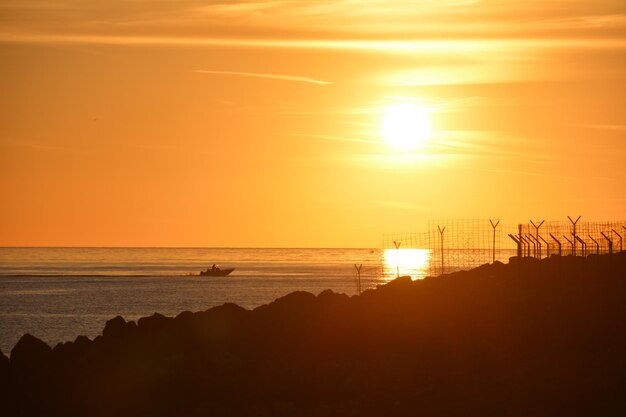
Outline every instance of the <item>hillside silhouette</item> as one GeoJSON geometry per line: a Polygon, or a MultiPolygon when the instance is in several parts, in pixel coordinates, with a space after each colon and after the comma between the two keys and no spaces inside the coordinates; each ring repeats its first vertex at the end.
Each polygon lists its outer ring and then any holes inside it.
{"type": "Polygon", "coordinates": [[[626,416],[626,252],[608,256],[533,258],[512,258],[510,264],[494,263],[471,270],[415,281],[406,276],[355,297],[326,291],[316,295],[298,291],[250,311],[231,303],[194,313],[186,311],[173,318],[155,314],[135,322],[116,317],[107,322],[102,335],[92,340],[84,337],[52,347],[30,335],[24,335],[11,352],[10,359],[0,354],[0,414],[10,416],[495,416],[626,416]]]}

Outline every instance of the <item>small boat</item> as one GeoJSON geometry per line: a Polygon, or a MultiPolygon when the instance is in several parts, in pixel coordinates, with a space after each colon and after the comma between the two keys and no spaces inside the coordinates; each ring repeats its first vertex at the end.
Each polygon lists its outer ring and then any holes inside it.
{"type": "Polygon", "coordinates": [[[223,277],[228,275],[235,270],[233,269],[235,268],[229,268],[223,269],[217,268],[214,270],[208,269],[205,271],[200,271],[200,276],[208,276],[223,277]]]}

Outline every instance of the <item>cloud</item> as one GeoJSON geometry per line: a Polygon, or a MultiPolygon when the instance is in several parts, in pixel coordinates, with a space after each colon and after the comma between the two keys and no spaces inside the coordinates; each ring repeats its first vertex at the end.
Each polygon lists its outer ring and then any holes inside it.
{"type": "Polygon", "coordinates": [[[0,6],[0,22],[5,33],[11,33],[78,34],[86,35],[149,36],[163,36],[174,33],[181,36],[272,38],[295,39],[383,39],[400,38],[404,39],[497,38],[590,38],[623,37],[626,26],[626,15],[622,0],[567,1],[557,0],[530,0],[522,2],[491,0],[418,0],[391,2],[387,0],[310,0],[304,1],[282,0],[180,0],[176,1],[146,0],[131,2],[124,0],[90,1],[82,0],[5,0],[0,6]]]}
{"type": "Polygon", "coordinates": [[[407,39],[329,38],[230,37],[224,36],[171,36],[151,35],[99,34],[52,34],[28,32],[11,32],[6,30],[0,33],[0,42],[9,43],[74,44],[188,46],[260,47],[270,48],[375,51],[391,53],[410,53],[426,56],[446,54],[451,55],[476,55],[482,53],[496,53],[511,49],[520,50],[538,49],[551,50],[555,48],[574,49],[585,49],[596,48],[609,50],[626,48],[626,38],[605,39],[581,38],[570,39],[566,37],[552,38],[518,38],[506,39],[484,38],[407,39]]]}
{"type": "Polygon", "coordinates": [[[261,78],[276,80],[299,82],[321,85],[329,85],[333,82],[319,80],[307,77],[290,75],[282,75],[261,73],[243,72],[226,71],[204,70],[195,70],[192,72],[198,73],[220,75],[227,75],[248,77],[261,78]]]}
{"type": "Polygon", "coordinates": [[[338,136],[318,134],[301,134],[295,133],[293,134],[288,134],[288,136],[301,137],[330,141],[347,142],[359,143],[373,145],[378,145],[382,143],[380,140],[365,139],[350,137],[342,136],[338,136]]]}
{"type": "Polygon", "coordinates": [[[579,125],[582,127],[590,129],[610,130],[611,131],[626,132],[626,125],[601,125],[597,124],[599,125],[579,125]]]}
{"type": "Polygon", "coordinates": [[[479,168],[475,168],[466,167],[467,170],[477,171],[495,174],[505,174],[527,176],[558,179],[569,180],[575,179],[575,177],[559,174],[555,174],[545,173],[530,171],[507,169],[499,169],[479,168]]]}

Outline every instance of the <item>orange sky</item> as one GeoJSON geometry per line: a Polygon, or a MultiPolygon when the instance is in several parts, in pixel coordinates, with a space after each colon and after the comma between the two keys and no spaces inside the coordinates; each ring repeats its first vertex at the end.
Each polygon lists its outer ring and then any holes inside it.
{"type": "Polygon", "coordinates": [[[0,245],[89,246],[299,246],[308,247],[379,246],[383,233],[421,229],[432,218],[499,217],[510,223],[536,218],[564,219],[569,213],[589,220],[626,218],[626,9],[625,1],[401,1],[375,0],[241,1],[3,0],[0,11],[0,245]],[[395,150],[379,134],[385,107],[410,101],[428,110],[433,134],[424,148],[408,151],[395,150]]]}

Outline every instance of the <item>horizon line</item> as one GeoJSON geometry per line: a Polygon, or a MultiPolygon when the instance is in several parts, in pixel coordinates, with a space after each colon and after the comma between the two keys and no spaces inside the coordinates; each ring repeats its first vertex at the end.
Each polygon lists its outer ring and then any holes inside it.
{"type": "Polygon", "coordinates": [[[289,247],[267,246],[251,247],[253,246],[244,246],[240,247],[236,246],[8,246],[0,245],[0,249],[382,249],[375,247],[317,247],[307,247],[299,246],[289,247]]]}

